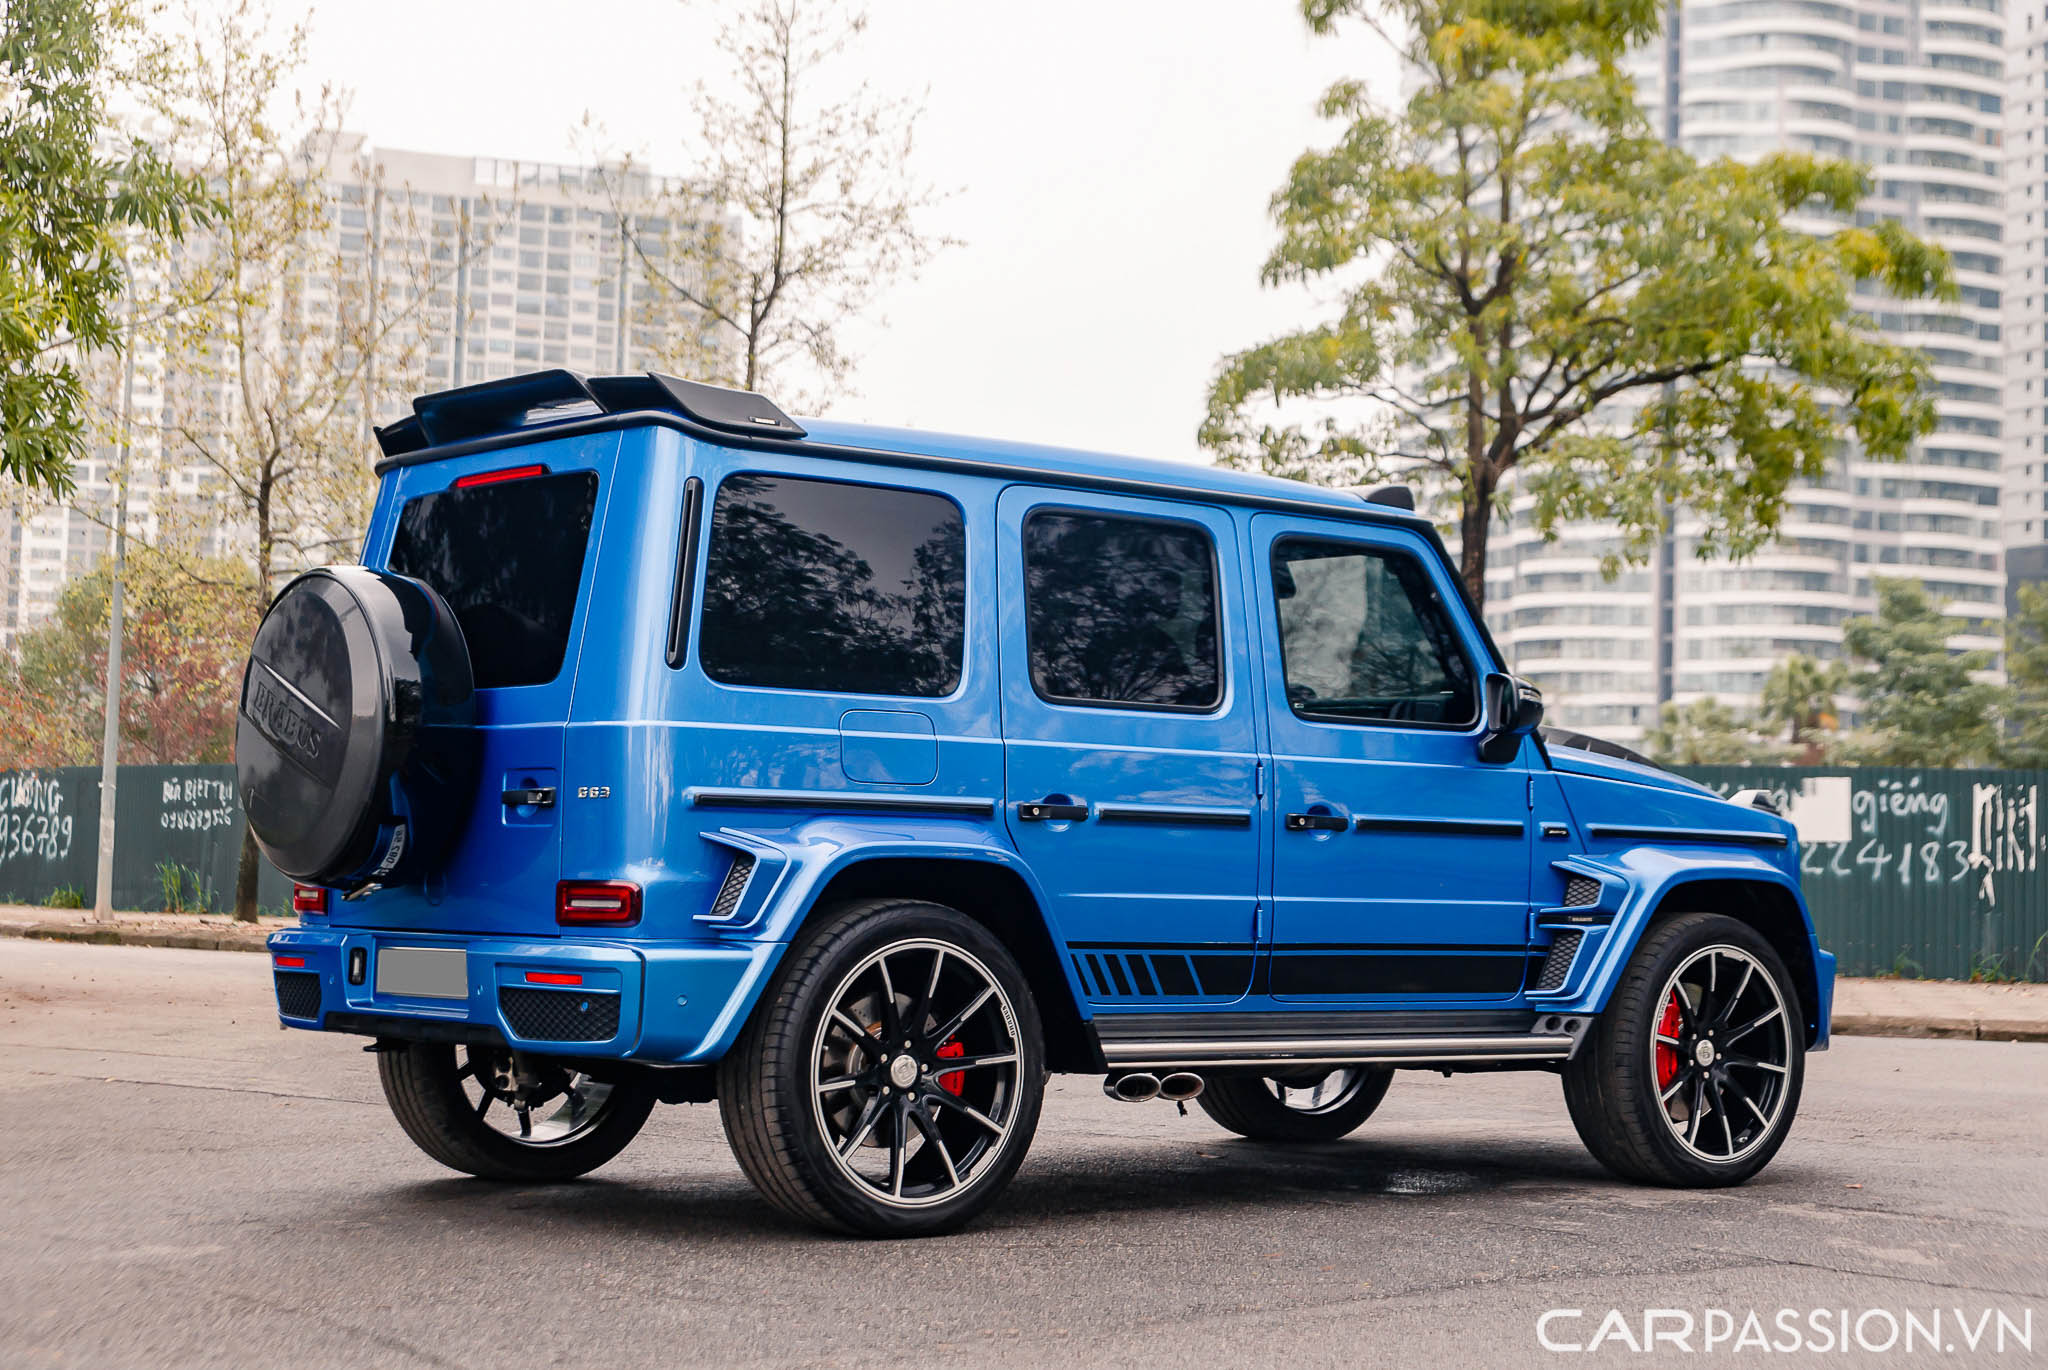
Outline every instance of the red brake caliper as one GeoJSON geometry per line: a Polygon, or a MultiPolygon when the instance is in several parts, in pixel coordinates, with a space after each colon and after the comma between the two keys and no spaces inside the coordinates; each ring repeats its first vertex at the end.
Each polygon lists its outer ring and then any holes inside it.
{"type": "MultiPolygon", "coordinates": [[[[1668,1043],[1658,1042],[1654,1051],[1659,1090],[1668,1089],[1679,1075],[1681,1063],[1678,1051],[1668,1043]]],[[[1674,987],[1658,1023],[1657,1031],[1660,1036],[1679,1037],[1682,1024],[1678,995],[1678,990],[1674,987]]]]}
{"type": "MultiPolygon", "coordinates": [[[[939,1087],[956,1096],[960,1095],[964,1089],[965,1071],[941,1074],[937,1081],[939,1087]]],[[[966,1052],[963,1044],[956,1040],[945,1043],[935,1051],[935,1056],[940,1059],[950,1059],[963,1057],[966,1052]]]]}

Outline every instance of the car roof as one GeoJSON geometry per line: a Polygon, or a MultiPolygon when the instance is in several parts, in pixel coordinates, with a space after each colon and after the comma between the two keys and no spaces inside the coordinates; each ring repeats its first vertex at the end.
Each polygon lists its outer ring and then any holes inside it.
{"type": "Polygon", "coordinates": [[[1237,502],[1275,501],[1298,508],[1304,502],[1327,505],[1333,512],[1354,519],[1360,512],[1385,513],[1407,522],[1415,517],[1394,507],[1369,504],[1359,493],[1195,462],[1140,457],[997,439],[820,419],[804,418],[807,440],[793,448],[798,451],[812,443],[885,455],[895,453],[993,463],[1043,473],[1049,481],[1112,482],[1177,487],[1192,495],[1221,496],[1237,502]]]}

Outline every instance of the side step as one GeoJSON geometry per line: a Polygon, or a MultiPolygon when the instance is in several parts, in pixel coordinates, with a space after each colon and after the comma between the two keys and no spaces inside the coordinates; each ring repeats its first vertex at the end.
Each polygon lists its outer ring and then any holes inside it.
{"type": "Polygon", "coordinates": [[[1569,1059],[1590,1019],[1524,1012],[1222,1012],[1194,1014],[1104,1014],[1093,1022],[1106,1065],[1112,1069],[1148,1069],[1301,1063],[1341,1065],[1418,1065],[1465,1062],[1545,1062],[1569,1059]]]}

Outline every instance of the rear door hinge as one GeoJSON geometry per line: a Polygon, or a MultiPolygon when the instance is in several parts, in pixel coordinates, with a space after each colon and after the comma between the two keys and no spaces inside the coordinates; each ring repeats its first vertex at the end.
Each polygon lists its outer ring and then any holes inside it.
{"type": "Polygon", "coordinates": [[[1263,779],[1264,771],[1264,764],[1262,760],[1255,762],[1255,798],[1263,798],[1265,794],[1263,779]]]}
{"type": "Polygon", "coordinates": [[[1527,781],[1526,796],[1526,807],[1533,811],[1536,806],[1536,787],[1534,778],[1530,777],[1527,781]]]}

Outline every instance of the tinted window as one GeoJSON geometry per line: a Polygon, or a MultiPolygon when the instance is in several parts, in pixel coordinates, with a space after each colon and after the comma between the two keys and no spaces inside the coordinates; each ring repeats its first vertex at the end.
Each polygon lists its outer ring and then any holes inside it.
{"type": "Polygon", "coordinates": [[[1060,511],[1033,513],[1023,530],[1029,660],[1034,688],[1045,698],[1063,701],[1191,709],[1213,709],[1221,699],[1215,558],[1208,534],[1188,525],[1060,511]]]}
{"type": "Polygon", "coordinates": [[[1273,550],[1273,572],[1288,702],[1299,716],[1344,721],[1391,721],[1459,727],[1474,722],[1476,694],[1472,670],[1456,640],[1451,620],[1421,564],[1411,557],[1348,544],[1285,538],[1273,550]]]}
{"type": "Polygon", "coordinates": [[[942,696],[958,687],[964,650],[964,531],[960,510],[949,499],[928,493],[785,477],[737,474],[722,483],[714,506],[700,641],[702,668],[714,679],[731,684],[913,696],[942,696]]]}
{"type": "Polygon", "coordinates": [[[462,628],[479,689],[551,682],[561,670],[578,595],[598,485],[595,473],[577,472],[450,489],[417,497],[404,506],[388,563],[390,571],[422,580],[447,599],[462,628]]]}

